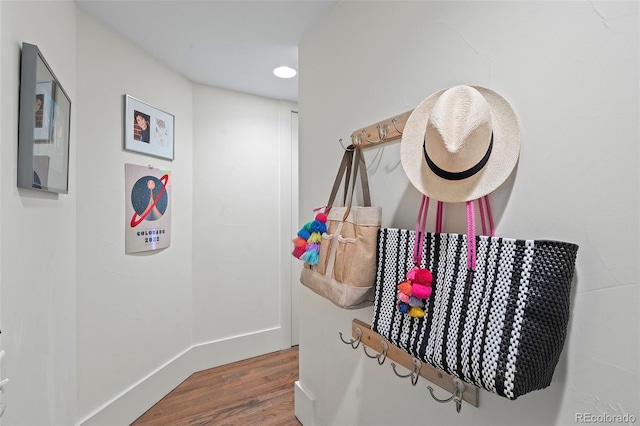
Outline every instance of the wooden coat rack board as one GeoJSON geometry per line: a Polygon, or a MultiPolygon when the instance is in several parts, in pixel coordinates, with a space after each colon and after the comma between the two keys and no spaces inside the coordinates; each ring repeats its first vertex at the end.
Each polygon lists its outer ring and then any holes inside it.
{"type": "MultiPolygon", "coordinates": [[[[340,336],[343,342],[350,344],[355,349],[360,343],[378,352],[380,355],[372,356],[365,352],[369,358],[378,358],[378,363],[382,364],[385,358],[391,359],[413,372],[403,377],[411,377],[414,386],[418,375],[452,394],[450,398],[442,400],[436,398],[431,387],[429,389],[433,398],[439,402],[448,402],[452,400],[456,402],[457,411],[460,412],[461,399],[478,408],[478,388],[433,367],[419,361],[408,353],[392,344],[379,334],[371,330],[370,326],[357,319],[352,320],[352,336],[355,340],[347,342],[340,336]]],[[[383,143],[390,142],[401,138],[406,123],[413,110],[354,131],[351,135],[352,143],[356,144],[360,143],[363,148],[377,146],[383,143]]],[[[394,371],[396,366],[392,364],[394,371]]]]}
{"type": "Polygon", "coordinates": [[[404,127],[406,122],[413,110],[411,110],[404,113],[368,126],[362,129],[358,129],[351,134],[351,139],[354,144],[360,143],[363,148],[379,145],[379,144],[396,140],[401,138],[404,127]]]}

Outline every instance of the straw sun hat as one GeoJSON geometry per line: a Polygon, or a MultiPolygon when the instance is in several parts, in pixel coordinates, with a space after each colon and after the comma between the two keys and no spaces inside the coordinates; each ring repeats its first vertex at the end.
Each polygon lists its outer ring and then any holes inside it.
{"type": "Polygon", "coordinates": [[[517,162],[520,149],[520,132],[515,112],[504,98],[492,90],[478,86],[456,86],[434,93],[420,103],[409,116],[403,131],[401,145],[401,162],[408,179],[420,192],[434,199],[446,202],[462,202],[477,199],[494,191],[509,177],[517,162]]]}

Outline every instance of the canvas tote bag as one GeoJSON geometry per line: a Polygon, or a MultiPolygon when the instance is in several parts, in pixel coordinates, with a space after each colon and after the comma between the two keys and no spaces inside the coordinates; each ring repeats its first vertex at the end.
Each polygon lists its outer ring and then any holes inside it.
{"type": "Polygon", "coordinates": [[[344,156],[325,210],[326,220],[326,232],[322,233],[317,264],[305,262],[300,279],[302,284],[342,308],[363,307],[367,302],[372,303],[376,272],[376,251],[377,235],[381,225],[382,211],[380,207],[372,207],[365,161],[360,144],[348,148],[344,156]],[[351,206],[359,172],[364,206],[351,206]],[[333,206],[343,177],[345,182],[343,207],[333,206]],[[349,177],[352,169],[353,176],[349,177]]]}
{"type": "MultiPolygon", "coordinates": [[[[565,340],[570,308],[571,285],[578,246],[567,242],[544,240],[525,240],[495,237],[487,196],[485,202],[489,219],[490,236],[475,236],[474,201],[467,202],[468,233],[464,235],[441,232],[441,208],[436,219],[436,233],[424,233],[428,203],[425,196],[415,230],[383,228],[379,234],[375,301],[372,329],[400,348],[423,361],[464,381],[510,399],[515,399],[526,393],[549,386],[565,340]],[[414,317],[399,311],[399,284],[416,265],[429,270],[432,276],[430,297],[423,301],[423,317],[414,317]]],[[[480,215],[485,216],[480,199],[480,215]]]]}

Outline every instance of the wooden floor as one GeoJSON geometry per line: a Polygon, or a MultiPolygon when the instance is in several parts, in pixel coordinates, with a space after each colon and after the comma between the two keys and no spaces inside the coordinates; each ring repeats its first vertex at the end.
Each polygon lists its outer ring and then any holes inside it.
{"type": "Polygon", "coordinates": [[[189,377],[133,423],[132,425],[186,425],[300,425],[294,414],[294,383],[298,378],[298,347],[195,373],[189,377]]]}

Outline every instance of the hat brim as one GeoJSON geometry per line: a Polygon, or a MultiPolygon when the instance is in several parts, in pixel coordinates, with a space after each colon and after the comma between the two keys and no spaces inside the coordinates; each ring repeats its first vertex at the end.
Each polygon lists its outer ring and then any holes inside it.
{"type": "Polygon", "coordinates": [[[501,96],[492,90],[479,86],[471,86],[482,94],[489,105],[491,117],[494,142],[490,157],[483,169],[471,177],[461,180],[447,180],[436,175],[426,163],[423,151],[423,146],[428,120],[434,104],[446,89],[441,90],[431,95],[420,103],[410,115],[403,130],[401,142],[401,162],[406,175],[417,190],[431,198],[445,202],[463,202],[478,199],[492,192],[505,182],[515,167],[519,156],[520,148],[520,132],[516,114],[508,102],[501,96]]]}

